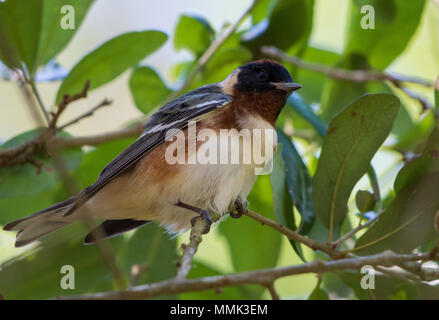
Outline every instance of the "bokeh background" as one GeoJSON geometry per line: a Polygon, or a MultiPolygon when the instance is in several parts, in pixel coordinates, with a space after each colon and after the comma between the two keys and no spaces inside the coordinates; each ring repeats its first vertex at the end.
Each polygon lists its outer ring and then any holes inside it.
{"type": "MultiPolygon", "coordinates": [[[[235,21],[250,4],[250,0],[228,0],[216,1],[194,0],[163,0],[159,1],[145,0],[97,0],[91,7],[84,21],[71,41],[55,59],[65,70],[70,70],[81,58],[104,42],[124,32],[139,30],[161,30],[169,36],[168,41],[158,50],[140,63],[153,67],[171,88],[178,88],[182,81],[176,77],[175,66],[179,63],[192,60],[192,54],[186,50],[175,51],[173,35],[175,28],[182,14],[198,15],[204,17],[217,32],[225,25],[235,21]]],[[[198,275],[209,274],[213,272],[224,273],[254,269],[267,266],[285,266],[302,262],[283,236],[273,240],[280,248],[277,256],[264,256],[266,251],[261,249],[261,256],[257,254],[258,247],[263,248],[266,243],[265,236],[272,237],[271,231],[262,232],[263,227],[248,219],[244,223],[252,224],[254,233],[239,237],[239,226],[223,232],[216,228],[205,237],[197,255],[197,261],[201,265],[193,267],[198,275]],[[244,262],[238,268],[233,260],[235,255],[244,262]],[[234,232],[234,244],[227,240],[227,236],[234,232]]],[[[101,133],[125,126],[143,114],[135,105],[128,83],[132,71],[128,70],[116,79],[90,93],[87,99],[82,100],[69,107],[62,116],[62,120],[67,121],[86,111],[106,97],[113,100],[113,104],[100,110],[94,115],[69,128],[68,133],[77,136],[101,133]]],[[[403,52],[392,63],[386,70],[404,75],[414,76],[433,81],[439,73],[439,1],[427,0],[425,5],[419,25],[403,52]]],[[[315,0],[311,35],[308,45],[341,54],[343,50],[348,26],[350,0],[315,0]]],[[[35,125],[16,83],[0,79],[0,141],[6,141],[20,133],[33,129],[35,125]]],[[[374,164],[385,193],[391,188],[396,174],[401,167],[401,154],[391,150],[382,150],[374,158],[374,164]]],[[[136,252],[153,256],[158,265],[174,261],[175,257],[162,257],[160,252],[167,241],[173,241],[170,236],[159,229],[158,233],[141,235],[150,243],[143,248],[139,242],[121,255],[133,255],[132,261],[136,261],[136,252]],[[148,251],[155,240],[161,245],[154,247],[157,252],[148,251]]],[[[283,298],[306,298],[317,282],[317,277],[313,275],[301,275],[282,279],[276,282],[276,289],[283,298]]],[[[11,258],[32,255],[33,246],[18,249],[14,247],[15,234],[0,230],[0,265],[11,258]]],[[[54,100],[61,81],[37,82],[43,100],[48,107],[54,109],[54,100]]],[[[45,295],[34,292],[46,290],[45,284],[32,283],[28,288],[12,293],[12,297],[44,297],[53,291],[50,287],[45,295]]],[[[264,176],[256,187],[262,190],[255,201],[261,201],[260,213],[272,205],[271,192],[263,192],[270,181],[264,176]]],[[[408,113],[414,123],[423,121],[418,102],[399,93],[404,102],[408,113]]],[[[12,201],[0,199],[0,215],[6,215],[28,199],[18,197],[12,201]]],[[[52,194],[41,195],[45,199],[34,206],[48,204],[55,198],[60,199],[64,191],[54,190],[52,194]]],[[[64,257],[62,261],[72,260],[72,266],[81,252],[80,248],[68,257],[64,257]]],[[[202,298],[215,297],[214,292],[209,293],[182,296],[192,298],[202,298]]],[[[60,277],[58,267],[47,270],[55,280],[60,277]]],[[[364,178],[357,184],[356,189],[367,187],[369,182],[364,178]]],[[[245,30],[251,26],[251,20],[247,19],[238,30],[245,30]]],[[[297,143],[299,150],[305,151],[307,144],[299,139],[297,143]]],[[[176,239],[177,245],[187,239],[187,234],[176,239]]],[[[97,284],[90,290],[105,289],[106,285],[97,284]]],[[[33,213],[24,211],[28,208],[24,204],[20,211],[22,215],[33,213]]],[[[224,297],[232,298],[238,293],[229,291],[224,297]]],[[[263,290],[260,297],[268,298],[269,294],[263,290]]],[[[427,100],[432,101],[432,93],[426,93],[427,100]]],[[[312,253],[304,249],[306,257],[312,257],[312,253]]],[[[229,225],[236,222],[229,219],[223,223],[229,225]]],[[[85,177],[83,181],[93,181],[94,177],[85,177]]],[[[65,238],[77,231],[65,232],[65,238]]],[[[26,264],[20,266],[22,272],[26,271],[26,264]]],[[[134,237],[131,232],[123,238],[134,237]]],[[[105,267],[95,272],[105,272],[105,267]]],[[[171,265],[162,268],[167,269],[175,267],[171,265]]],[[[157,278],[153,275],[147,281],[157,278]]],[[[3,288],[0,281],[0,293],[3,288]]],[[[159,272],[160,267],[152,272],[159,272]]],[[[114,151],[110,148],[109,154],[114,151]]]]}

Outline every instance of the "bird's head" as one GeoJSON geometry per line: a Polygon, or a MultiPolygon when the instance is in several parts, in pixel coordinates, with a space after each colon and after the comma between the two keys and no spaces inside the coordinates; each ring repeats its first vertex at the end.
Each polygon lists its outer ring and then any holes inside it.
{"type": "Polygon", "coordinates": [[[224,81],[224,85],[227,87],[229,92],[232,93],[236,90],[240,92],[251,93],[277,92],[277,93],[286,97],[296,90],[301,88],[301,85],[294,83],[291,76],[284,66],[279,63],[272,60],[265,59],[248,63],[238,68],[224,81]]]}

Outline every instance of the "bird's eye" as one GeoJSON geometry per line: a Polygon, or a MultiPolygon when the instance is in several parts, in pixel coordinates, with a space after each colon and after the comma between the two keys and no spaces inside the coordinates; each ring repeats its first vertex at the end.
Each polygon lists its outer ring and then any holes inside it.
{"type": "Polygon", "coordinates": [[[258,74],[258,79],[262,81],[264,81],[268,80],[268,74],[265,72],[263,71],[258,74]]]}

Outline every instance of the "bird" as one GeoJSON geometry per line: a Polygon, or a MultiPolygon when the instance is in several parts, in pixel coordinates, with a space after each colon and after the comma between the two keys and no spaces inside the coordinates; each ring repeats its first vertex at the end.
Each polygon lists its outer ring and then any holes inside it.
{"type": "MultiPolygon", "coordinates": [[[[140,227],[152,221],[165,227],[170,233],[177,234],[189,230],[197,219],[204,219],[206,223],[205,233],[209,232],[211,221],[210,212],[215,212],[224,217],[227,213],[236,218],[245,213],[247,204],[246,199],[257,177],[254,170],[259,165],[254,162],[229,164],[213,163],[189,163],[190,154],[197,155],[202,146],[222,151],[217,139],[215,143],[208,139],[195,140],[195,147],[189,147],[190,123],[196,125],[195,134],[197,139],[200,133],[207,130],[208,135],[217,134],[222,130],[229,130],[236,135],[242,130],[270,130],[275,133],[275,123],[290,94],[302,86],[293,82],[291,75],[283,65],[273,60],[263,59],[245,64],[237,68],[223,81],[202,86],[186,93],[158,109],[147,122],[140,137],[105,166],[94,183],[70,198],[23,218],[6,224],[3,229],[9,231],[17,231],[15,246],[20,247],[27,245],[63,227],[85,219],[104,221],[84,237],[84,244],[90,244],[140,227]],[[183,133],[185,137],[182,147],[186,147],[183,153],[186,162],[168,163],[169,151],[178,133],[183,133]]],[[[242,160],[244,150],[241,144],[238,151],[242,160]]],[[[276,136],[270,148],[276,149],[277,141],[276,136]]],[[[232,151],[226,149],[226,156],[232,151]]],[[[251,135],[249,142],[255,141],[251,135]]]]}

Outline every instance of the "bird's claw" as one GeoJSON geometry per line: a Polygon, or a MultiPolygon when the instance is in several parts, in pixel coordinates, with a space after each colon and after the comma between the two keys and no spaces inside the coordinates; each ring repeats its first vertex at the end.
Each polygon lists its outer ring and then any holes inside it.
{"type": "Polygon", "coordinates": [[[229,215],[233,218],[239,218],[246,213],[248,204],[247,200],[243,200],[239,198],[234,203],[234,207],[229,213],[229,215]]]}
{"type": "Polygon", "coordinates": [[[212,224],[212,220],[210,215],[208,211],[206,210],[202,210],[200,213],[200,215],[195,217],[191,219],[191,223],[192,227],[194,227],[197,220],[202,219],[205,221],[205,228],[202,233],[203,234],[207,234],[210,230],[212,224]]]}

